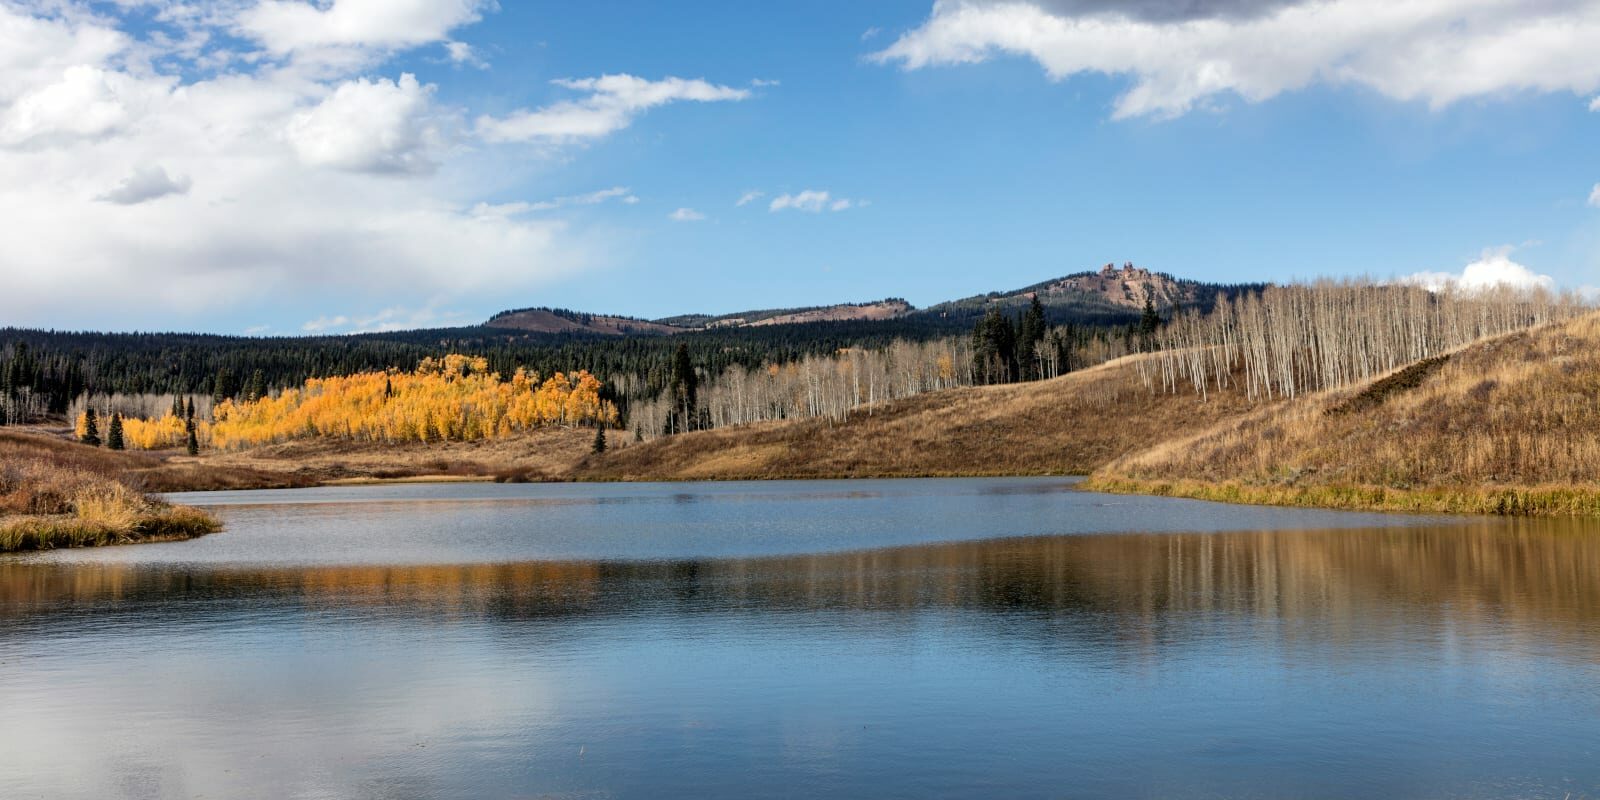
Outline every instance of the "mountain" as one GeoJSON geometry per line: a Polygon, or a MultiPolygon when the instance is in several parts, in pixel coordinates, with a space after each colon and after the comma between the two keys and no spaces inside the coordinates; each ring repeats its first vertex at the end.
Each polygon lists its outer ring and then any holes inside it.
{"type": "Polygon", "coordinates": [[[1210,306],[1219,293],[1230,297],[1241,292],[1259,291],[1264,284],[1219,285],[1184,279],[1128,264],[1119,268],[1109,263],[1099,270],[1079,272],[1012,291],[990,293],[945,302],[920,310],[901,298],[813,307],[754,310],[722,315],[686,314],[648,320],[546,308],[534,308],[500,312],[485,323],[485,327],[543,333],[583,333],[603,335],[666,334],[708,330],[826,322],[872,322],[898,320],[913,326],[947,329],[962,327],[997,304],[1006,311],[1019,311],[1037,295],[1050,320],[1057,323],[1122,324],[1136,320],[1147,298],[1164,314],[1177,307],[1210,306]]]}
{"type": "Polygon", "coordinates": [[[748,311],[718,316],[692,314],[666,318],[656,321],[690,329],[704,329],[847,321],[871,321],[895,319],[910,315],[917,309],[901,298],[887,298],[876,302],[835,304],[829,306],[748,311]]]}
{"type": "Polygon", "coordinates": [[[674,325],[614,315],[593,314],[543,307],[503,311],[490,318],[482,327],[551,334],[586,333],[607,335],[666,334],[681,332],[686,329],[674,325]]]}
{"type": "Polygon", "coordinates": [[[1097,271],[1084,271],[1007,292],[993,292],[938,304],[925,309],[920,313],[944,317],[967,318],[983,315],[992,304],[1009,311],[1026,307],[1036,295],[1052,320],[1111,322],[1132,320],[1141,312],[1147,298],[1163,314],[1175,308],[1199,305],[1210,307],[1219,293],[1228,296],[1261,290],[1265,284],[1214,284],[1179,278],[1126,263],[1121,268],[1109,263],[1097,271]]]}
{"type": "Polygon", "coordinates": [[[701,314],[688,314],[654,320],[646,320],[614,315],[594,314],[542,307],[504,311],[496,314],[484,323],[483,327],[541,333],[583,333],[603,335],[655,335],[728,328],[737,328],[822,322],[897,320],[910,314],[916,309],[902,299],[890,298],[881,301],[800,308],[757,310],[717,316],[701,314]]]}

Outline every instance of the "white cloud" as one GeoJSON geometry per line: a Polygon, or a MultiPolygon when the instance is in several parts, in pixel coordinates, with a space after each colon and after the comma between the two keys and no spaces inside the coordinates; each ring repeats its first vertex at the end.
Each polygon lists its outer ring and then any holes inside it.
{"type": "MultiPolygon", "coordinates": [[[[6,291],[0,293],[0,319],[19,325],[124,327],[232,318],[239,313],[320,301],[373,308],[529,289],[594,263],[604,244],[564,221],[474,215],[467,211],[481,192],[515,185],[532,171],[488,152],[431,147],[440,113],[429,102],[428,89],[406,75],[395,81],[357,77],[367,68],[303,70],[271,65],[266,51],[239,50],[231,68],[214,73],[200,67],[189,40],[164,44],[146,30],[138,40],[117,29],[149,25],[147,9],[134,9],[124,21],[113,3],[91,13],[28,11],[35,6],[0,3],[0,218],[14,235],[0,236],[6,291]],[[158,58],[187,67],[169,76],[148,68],[158,58]],[[404,175],[405,187],[373,172],[404,175]]],[[[242,43],[218,36],[231,49],[242,43]]]]}
{"type": "Polygon", "coordinates": [[[639,202],[639,198],[633,195],[627,187],[613,187],[584,194],[559,197],[549,200],[530,202],[515,202],[495,205],[480,203],[474,206],[471,212],[474,216],[485,217],[497,216],[502,217],[513,216],[531,212],[552,210],[570,206],[583,206],[600,204],[612,199],[617,199],[622,203],[631,205],[639,202]]]}
{"type": "Polygon", "coordinates": [[[758,190],[752,190],[744,193],[740,197],[736,202],[736,207],[741,207],[746,205],[765,196],[765,192],[758,190]]]}
{"type": "Polygon", "coordinates": [[[1555,289],[1555,280],[1551,276],[1537,273],[1523,265],[1511,260],[1512,246],[1485,249],[1477,260],[1468,264],[1460,273],[1440,272],[1420,272],[1403,278],[1402,282],[1423,286],[1433,291],[1449,288],[1471,291],[1476,291],[1504,286],[1516,289],[1555,289]]]}
{"type": "Polygon", "coordinates": [[[25,91],[0,114],[0,146],[53,146],[79,140],[100,139],[119,132],[167,95],[168,82],[164,80],[143,80],[94,65],[79,64],[66,68],[56,79],[25,91]]]}
{"type": "Polygon", "coordinates": [[[1589,205],[1596,207],[1600,207],[1600,182],[1594,185],[1588,198],[1589,205]]]}
{"type": "Polygon", "coordinates": [[[842,211],[863,203],[845,198],[835,198],[827,191],[807,189],[793,194],[785,193],[774,198],[769,204],[769,212],[777,212],[787,210],[795,210],[813,213],[818,213],[826,210],[835,212],[842,211]]]}
{"type": "Polygon", "coordinates": [[[927,21],[872,57],[880,62],[895,62],[907,69],[980,62],[1000,54],[1025,56],[1038,62],[1053,81],[1087,73],[1130,76],[1134,84],[1115,101],[1114,118],[1177,116],[1226,94],[1257,102],[1318,83],[1362,86],[1399,101],[1421,100],[1437,109],[1462,99],[1520,91],[1590,93],[1600,87],[1600,60],[1593,57],[1594,42],[1600,41],[1600,0],[1409,0],[1338,0],[1269,4],[1253,13],[1203,13],[1207,6],[1185,3],[1166,14],[1140,14],[1087,3],[1004,0],[939,0],[927,21]]]}
{"type": "Polygon", "coordinates": [[[1600,112],[1600,96],[1597,96],[1590,101],[1589,108],[1590,112],[1600,112]]]}
{"type": "Polygon", "coordinates": [[[301,160],[307,164],[361,172],[384,173],[417,173],[431,171],[435,166],[427,153],[441,136],[428,118],[431,86],[422,86],[413,75],[405,72],[398,81],[361,79],[344,82],[328,97],[312,109],[296,114],[287,124],[286,137],[301,160]]]}
{"type": "Polygon", "coordinates": [[[595,78],[554,80],[554,85],[588,94],[579,100],[560,102],[534,110],[520,110],[503,117],[481,116],[475,126],[479,135],[489,142],[571,142],[602,137],[630,125],[636,116],[651,108],[679,101],[712,102],[745,100],[751,95],[749,91],[709,83],[700,79],[690,80],[672,77],[654,81],[625,74],[615,74],[595,78]]]}
{"type": "Polygon", "coordinates": [[[400,306],[393,306],[368,314],[322,316],[302,324],[301,330],[310,333],[368,333],[461,325],[471,321],[465,315],[454,311],[442,311],[432,306],[416,309],[400,306]]]}
{"type": "Polygon", "coordinates": [[[115,188],[95,198],[103,201],[123,205],[134,205],[170,195],[187,193],[192,183],[185,175],[174,178],[161,166],[151,166],[137,169],[127,177],[115,188]]]}
{"type": "Polygon", "coordinates": [[[350,322],[350,317],[343,315],[336,316],[323,316],[306,322],[300,327],[303,332],[318,333],[347,327],[350,322]]]}
{"type": "Polygon", "coordinates": [[[447,40],[450,32],[456,28],[478,20],[487,3],[483,0],[335,0],[314,4],[297,0],[263,0],[238,16],[236,25],[238,32],[261,43],[268,52],[279,56],[327,49],[394,50],[447,40]]]}
{"type": "Polygon", "coordinates": [[[706,218],[704,214],[693,209],[685,207],[680,207],[667,216],[672,220],[678,222],[687,222],[700,221],[706,218]]]}
{"type": "Polygon", "coordinates": [[[480,69],[489,69],[489,63],[480,56],[477,50],[467,43],[459,41],[446,41],[444,45],[447,56],[452,63],[459,65],[471,66],[480,69]]]}

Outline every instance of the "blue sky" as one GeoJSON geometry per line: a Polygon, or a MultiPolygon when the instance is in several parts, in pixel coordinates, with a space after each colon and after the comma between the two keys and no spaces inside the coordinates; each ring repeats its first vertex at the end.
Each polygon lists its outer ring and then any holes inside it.
{"type": "Polygon", "coordinates": [[[1343,0],[1145,0],[1113,7],[1102,0],[832,3],[479,3],[472,0],[239,0],[194,6],[158,0],[83,5],[1,2],[0,78],[0,215],[14,223],[0,234],[0,325],[297,334],[473,322],[505,307],[548,305],[645,316],[905,297],[918,306],[1124,261],[1219,283],[1348,275],[1472,274],[1572,288],[1600,285],[1600,160],[1595,149],[1600,3],[1566,0],[1529,3],[1343,0]]]}

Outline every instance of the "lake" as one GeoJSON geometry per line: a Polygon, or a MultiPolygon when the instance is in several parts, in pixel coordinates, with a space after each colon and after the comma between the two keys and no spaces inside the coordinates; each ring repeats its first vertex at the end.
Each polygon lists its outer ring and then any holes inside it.
{"type": "Polygon", "coordinates": [[[136,798],[1439,797],[1600,798],[1600,524],[1269,509],[1080,492],[1062,478],[611,485],[428,484],[180,495],[175,499],[216,509],[227,532],[192,541],[0,557],[0,794],[7,798],[136,798]]]}

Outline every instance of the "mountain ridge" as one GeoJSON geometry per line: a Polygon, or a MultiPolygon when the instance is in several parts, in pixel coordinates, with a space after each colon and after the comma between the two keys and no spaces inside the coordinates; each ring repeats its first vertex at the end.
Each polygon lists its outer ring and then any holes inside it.
{"type": "Polygon", "coordinates": [[[585,333],[603,335],[667,335],[705,330],[823,322],[900,320],[910,318],[957,320],[982,316],[993,305],[1007,311],[1019,310],[1037,297],[1048,312],[1058,317],[1090,317],[1102,322],[1137,316],[1148,299],[1157,311],[1169,313],[1175,308],[1211,304],[1218,294],[1229,295],[1262,289],[1266,284],[1218,284],[1183,278],[1126,263],[1120,268],[1111,262],[1096,270],[1084,270],[1009,291],[999,291],[946,301],[921,309],[896,296],[874,301],[791,308],[758,309],[719,315],[691,313],[648,320],[616,315],[587,313],[544,307],[504,310],[483,323],[482,327],[543,333],[585,333]]]}

